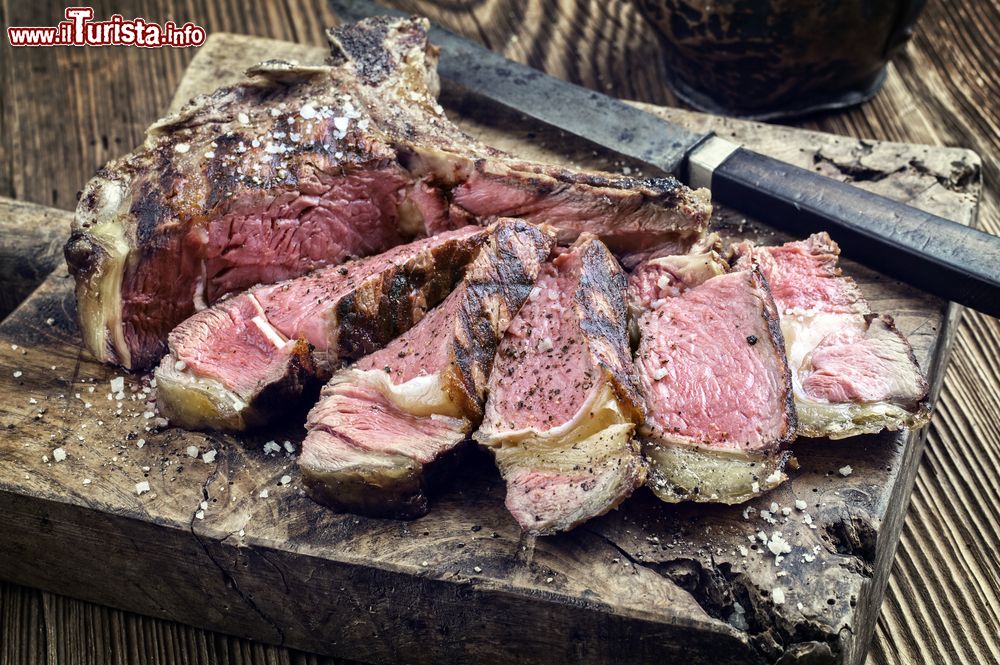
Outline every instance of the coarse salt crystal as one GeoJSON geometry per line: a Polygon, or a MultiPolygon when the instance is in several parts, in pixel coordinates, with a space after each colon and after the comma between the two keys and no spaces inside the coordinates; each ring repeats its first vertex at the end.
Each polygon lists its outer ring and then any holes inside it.
{"type": "Polygon", "coordinates": [[[317,117],[317,112],[315,108],[310,104],[306,104],[300,108],[299,115],[304,119],[311,119],[317,117]]]}
{"type": "Polygon", "coordinates": [[[90,480],[92,479],[84,479],[82,482],[83,485],[90,485],[92,481],[90,480]]]}
{"type": "Polygon", "coordinates": [[[267,498],[269,493],[267,489],[264,489],[259,492],[258,496],[261,498],[267,498]]]}
{"type": "Polygon", "coordinates": [[[791,552],[791,545],[785,540],[780,532],[775,532],[771,537],[767,544],[769,550],[777,556],[791,552]]]}
{"type": "Polygon", "coordinates": [[[669,278],[665,275],[661,275],[657,281],[657,285],[659,289],[665,289],[669,286],[670,282],[669,278]]]}
{"type": "Polygon", "coordinates": [[[272,440],[265,443],[263,447],[264,453],[267,454],[280,452],[281,448],[276,442],[272,440]]]}
{"type": "Polygon", "coordinates": [[[13,371],[13,377],[15,378],[19,378],[23,375],[22,371],[17,370],[19,371],[13,371]]]}
{"type": "Polygon", "coordinates": [[[752,482],[751,487],[752,493],[756,494],[760,492],[760,488],[759,483],[755,481],[756,482],[752,482]]]}
{"type": "Polygon", "coordinates": [[[67,457],[67,452],[61,447],[57,447],[59,448],[54,449],[52,455],[55,462],[59,462],[64,461],[67,457]]]}
{"type": "Polygon", "coordinates": [[[479,566],[474,566],[473,570],[477,573],[481,573],[482,572],[482,568],[479,566]]]}
{"type": "Polygon", "coordinates": [[[195,517],[200,520],[204,519],[205,514],[204,510],[199,510],[195,513],[195,517]]]}
{"type": "Polygon", "coordinates": [[[215,155],[214,151],[209,151],[204,154],[205,159],[212,159],[216,156],[215,155]]]}
{"type": "Polygon", "coordinates": [[[125,381],[124,377],[116,377],[110,380],[111,393],[118,393],[124,390],[124,385],[125,381]]]}
{"type": "Polygon", "coordinates": [[[294,453],[296,449],[294,445],[289,441],[286,440],[283,445],[284,445],[285,450],[289,453],[294,453]]]}
{"type": "Polygon", "coordinates": [[[213,449],[213,450],[208,451],[202,455],[202,458],[205,463],[211,463],[215,460],[217,455],[217,451],[213,449]]]}
{"type": "Polygon", "coordinates": [[[244,125],[249,124],[249,118],[248,114],[244,112],[240,112],[237,117],[239,122],[244,125]]]}
{"type": "Polygon", "coordinates": [[[553,347],[553,340],[549,337],[545,337],[540,340],[538,347],[538,351],[545,352],[551,350],[553,347]]]}
{"type": "Polygon", "coordinates": [[[839,469],[839,473],[844,477],[850,476],[853,470],[850,465],[846,465],[839,469]]]}
{"type": "Polygon", "coordinates": [[[277,117],[280,115],[280,111],[276,108],[272,108],[271,110],[270,108],[270,115],[273,117],[277,117]]]}
{"type": "Polygon", "coordinates": [[[136,442],[136,444],[138,448],[142,448],[145,444],[146,443],[145,439],[141,438],[136,442]]]}
{"type": "Polygon", "coordinates": [[[785,594],[784,589],[779,587],[772,588],[772,598],[775,605],[780,605],[785,603],[785,594]]]}
{"type": "Polygon", "coordinates": [[[765,483],[769,486],[777,485],[782,481],[783,475],[780,470],[776,470],[765,478],[765,483]]]}
{"type": "Polygon", "coordinates": [[[199,454],[199,450],[197,446],[192,445],[186,448],[186,452],[189,457],[193,458],[197,458],[199,454]]]}
{"type": "Polygon", "coordinates": [[[669,374],[669,370],[665,367],[661,367],[653,371],[651,375],[654,381],[660,381],[669,374]]]}
{"type": "Polygon", "coordinates": [[[770,505],[770,511],[773,515],[773,513],[777,513],[779,510],[779,506],[776,502],[772,502],[770,505]]]}
{"type": "Polygon", "coordinates": [[[279,483],[281,485],[286,485],[290,483],[291,481],[291,476],[289,475],[283,475],[280,480],[279,483]]]}
{"type": "Polygon", "coordinates": [[[136,483],[135,487],[137,495],[142,495],[142,494],[150,491],[150,485],[148,481],[140,481],[142,482],[136,483]]]}
{"type": "Polygon", "coordinates": [[[796,500],[795,503],[795,508],[800,511],[805,511],[807,507],[807,503],[803,500],[796,500]]]}
{"type": "Polygon", "coordinates": [[[179,143],[175,145],[175,151],[179,153],[187,153],[190,149],[190,145],[186,143],[179,143]]]}

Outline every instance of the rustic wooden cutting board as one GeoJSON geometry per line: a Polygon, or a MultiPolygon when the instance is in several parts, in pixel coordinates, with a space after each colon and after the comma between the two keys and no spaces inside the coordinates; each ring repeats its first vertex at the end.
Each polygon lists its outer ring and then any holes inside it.
{"type": "MultiPolygon", "coordinates": [[[[509,662],[665,662],[682,655],[689,663],[861,663],[870,640],[923,444],[921,432],[796,443],[799,467],[788,484],[746,506],[666,506],[642,489],[618,511],[556,538],[526,539],[503,508],[503,485],[487,457],[471,450],[460,471],[435,496],[430,514],[411,523],[332,514],[303,497],[292,454],[265,455],[265,441],[300,443],[302,414],[292,413],[285,427],[241,437],[153,428],[141,389],[149,379],[97,364],[80,347],[70,280],[61,266],[0,327],[0,578],[131,610],[270,642],[372,663],[509,662]],[[781,563],[754,537],[779,531],[794,549],[781,563]],[[110,398],[110,379],[124,375],[126,400],[110,398]],[[777,502],[776,524],[761,518],[777,502]],[[775,603],[774,588],[783,589],[785,603],[775,603]],[[55,448],[63,448],[67,459],[54,462],[55,448]],[[797,499],[808,503],[805,512],[793,508],[797,499]]],[[[651,110],[697,130],[709,128],[764,153],[841,178],[966,224],[974,223],[980,187],[979,159],[966,150],[870,142],[665,109],[651,110]]],[[[875,311],[891,313],[910,341],[937,394],[957,309],[847,261],[844,268],[860,282],[875,311]]],[[[254,38],[217,34],[200,50],[179,89],[173,106],[235,78],[248,65],[274,56],[319,62],[322,50],[254,38]]],[[[488,125],[460,119],[460,125],[488,142],[524,156],[609,169],[623,168],[570,139],[533,127],[517,117],[496,115],[488,125]]],[[[57,221],[68,228],[69,213],[0,201],[0,223],[25,228],[57,221]]],[[[726,235],[782,242],[784,237],[723,208],[712,224],[726,235]]],[[[446,98],[451,111],[467,109],[468,99],[446,98]]]]}

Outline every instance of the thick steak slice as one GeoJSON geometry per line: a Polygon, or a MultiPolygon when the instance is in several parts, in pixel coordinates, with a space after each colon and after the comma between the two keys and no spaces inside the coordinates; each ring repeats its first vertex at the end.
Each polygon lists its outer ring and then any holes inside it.
{"type": "Polygon", "coordinates": [[[774,247],[755,246],[747,242],[736,245],[737,267],[745,267],[757,261],[769,281],[778,307],[792,375],[795,401],[798,414],[798,432],[801,436],[839,438],[889,429],[916,428],[926,424],[929,414],[926,404],[928,385],[905,338],[896,328],[891,316],[873,314],[856,283],[838,268],[839,246],[825,233],[818,233],[805,240],[774,247]]]}
{"type": "Polygon", "coordinates": [[[334,370],[380,348],[410,328],[451,291],[489,233],[486,228],[469,226],[395,248],[381,255],[358,260],[269,286],[261,286],[224,300],[184,321],[168,337],[169,351],[156,371],[158,407],[176,425],[190,429],[242,429],[263,424],[292,407],[313,378],[328,379],[334,370]]]}
{"type": "Polygon", "coordinates": [[[722,273],[726,264],[713,252],[698,259],[687,257],[657,259],[636,269],[629,288],[642,312],[638,317],[639,345],[635,359],[648,414],[640,429],[644,452],[650,465],[647,485],[664,501],[740,503],[786,480],[783,469],[788,457],[780,448],[795,437],[795,418],[789,373],[775,305],[761,271],[722,273]],[[699,284],[690,269],[693,259],[707,279],[699,284]],[[675,274],[692,278],[686,284],[675,279],[675,274]]]}
{"type": "Polygon", "coordinates": [[[645,479],[645,468],[634,432],[644,413],[628,340],[627,279],[614,257],[598,238],[588,234],[544,267],[537,284],[503,338],[492,370],[484,420],[474,438],[493,453],[507,485],[506,505],[526,533],[545,534],[565,531],[620,504],[645,479]]]}
{"type": "Polygon", "coordinates": [[[355,257],[380,253],[411,238],[453,229],[496,214],[552,223],[565,241],[590,228],[617,249],[634,252],[660,245],[687,247],[701,232],[711,215],[707,191],[693,192],[671,178],[637,179],[612,174],[584,173],[516,159],[473,140],[448,121],[437,101],[436,51],[427,41],[426,20],[376,18],[330,31],[334,65],[306,67],[271,61],[250,70],[246,81],[192,101],[182,112],[150,127],[143,146],[105,166],[83,190],[65,255],[75,280],[84,343],[98,359],[133,368],[151,367],[166,351],[166,334],[185,318],[224,295],[260,283],[272,283],[355,257]]]}
{"type": "Polygon", "coordinates": [[[299,460],[307,490],[314,499],[338,510],[383,516],[414,517],[427,512],[425,468],[459,445],[481,418],[488,379],[499,340],[528,295],[553,245],[553,238],[535,226],[519,221],[498,221],[461,283],[445,300],[412,329],[377,352],[362,359],[354,367],[338,371],[322,391],[321,399],[308,415],[306,435],[299,460]]]}

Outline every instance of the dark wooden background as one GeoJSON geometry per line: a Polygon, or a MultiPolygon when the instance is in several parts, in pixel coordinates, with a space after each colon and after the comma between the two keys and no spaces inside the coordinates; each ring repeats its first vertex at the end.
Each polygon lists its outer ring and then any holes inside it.
{"type": "MultiPolygon", "coordinates": [[[[869,659],[870,663],[1000,663],[1000,322],[967,312],[959,331],[931,429],[869,659]]],[[[193,50],[102,48],[12,49],[4,37],[0,46],[0,195],[67,209],[75,207],[77,191],[101,164],[140,143],[145,127],[165,109],[193,50]]],[[[1000,4],[995,0],[930,0],[910,46],[892,62],[884,90],[863,108],[811,118],[796,125],[858,137],[974,148],[983,157],[986,186],[980,217],[981,227],[1000,234],[1000,78],[996,73],[996,55],[1000,50],[1000,4]]],[[[669,105],[677,103],[662,83],[663,65],[656,39],[632,7],[624,0],[408,0],[395,5],[427,14],[513,58],[616,96],[669,105]]],[[[315,663],[329,660],[139,616],[0,582],[0,663],[315,663]]],[[[191,0],[176,2],[93,2],[97,18],[117,13],[158,22],[193,20],[211,32],[229,31],[322,45],[324,29],[336,20],[322,0],[247,3],[234,0],[191,0]]],[[[0,25],[52,25],[60,18],[64,3],[0,0],[0,25]]],[[[0,317],[12,307],[11,294],[0,294],[0,317]]]]}

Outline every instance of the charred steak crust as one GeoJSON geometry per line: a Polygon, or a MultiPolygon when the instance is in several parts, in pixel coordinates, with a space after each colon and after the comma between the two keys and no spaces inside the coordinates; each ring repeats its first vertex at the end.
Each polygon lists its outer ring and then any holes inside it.
{"type": "Polygon", "coordinates": [[[157,370],[160,409],[174,424],[191,429],[237,429],[264,424],[277,411],[260,408],[266,395],[280,395],[289,409],[299,402],[313,382],[303,380],[303,373],[326,381],[337,368],[383,347],[422,319],[427,311],[442,301],[460,280],[465,266],[474,259],[489,233],[484,227],[466,227],[400,246],[377,256],[360,259],[272,285],[258,286],[245,293],[226,298],[183,322],[168,335],[169,351],[157,370]],[[286,347],[297,341],[303,346],[308,363],[286,347]]]}
{"type": "Polygon", "coordinates": [[[627,280],[617,261],[599,239],[586,233],[545,267],[537,283],[501,342],[489,384],[489,396],[484,421],[474,438],[492,452],[507,486],[506,506],[527,533],[543,535],[566,531],[621,504],[644,480],[646,470],[633,432],[645,413],[628,342],[627,280]]]}
{"type": "Polygon", "coordinates": [[[79,316],[85,344],[99,360],[139,369],[153,365],[166,350],[165,337],[180,321],[229,293],[298,276],[323,266],[382,252],[415,236],[428,235],[494,216],[518,216],[535,223],[552,222],[567,243],[584,231],[593,231],[618,251],[639,251],[665,243],[681,248],[695,240],[707,223],[711,210],[706,191],[692,192],[670,178],[641,180],[608,174],[581,173],[550,165],[523,162],[478,142],[449,123],[437,101],[436,49],[427,42],[427,20],[375,18],[329,31],[334,66],[303,66],[271,61],[250,69],[247,81],[194,100],[181,111],[150,126],[144,146],[104,167],[84,189],[65,255],[76,282],[79,316]]]}
{"type": "Polygon", "coordinates": [[[553,237],[536,227],[520,220],[501,220],[490,227],[490,234],[454,291],[415,326],[381,350],[334,374],[307,418],[307,434],[299,461],[310,497],[338,510],[381,516],[416,517],[427,511],[426,473],[458,448],[481,417],[486,387],[499,340],[530,291],[541,266],[553,248],[553,237]]]}
{"type": "Polygon", "coordinates": [[[600,242],[595,239],[585,243],[581,255],[582,267],[580,284],[575,296],[582,316],[580,320],[581,329],[590,341],[594,355],[598,358],[601,366],[610,374],[616,392],[629,411],[629,416],[640,423],[645,415],[645,407],[627,339],[630,312],[626,299],[628,278],[614,258],[600,242]]]}
{"type": "Polygon", "coordinates": [[[791,370],[788,363],[784,337],[781,330],[779,312],[768,282],[759,265],[754,265],[751,270],[752,278],[755,286],[767,295],[764,299],[761,314],[766,323],[774,350],[774,361],[780,370],[784,378],[785,387],[784,394],[784,421],[785,425],[782,434],[775,441],[780,445],[787,445],[795,440],[798,423],[797,411],[795,405],[791,370]]]}
{"type": "Polygon", "coordinates": [[[458,316],[459,327],[453,346],[453,361],[447,370],[451,375],[448,381],[450,397],[461,404],[461,409],[471,421],[477,422],[481,419],[487,384],[499,341],[510,321],[524,302],[533,287],[538,268],[550,251],[551,245],[539,241],[539,233],[523,221],[499,225],[494,233],[497,250],[505,258],[488,264],[489,270],[480,270],[477,264],[466,278],[470,297],[464,298],[458,316]],[[515,258],[526,253],[535,260],[526,262],[515,258]]]}
{"type": "Polygon", "coordinates": [[[467,265],[472,261],[487,238],[487,233],[483,231],[465,237],[463,242],[442,243],[433,247],[427,260],[407,262],[385,271],[378,276],[378,284],[369,289],[356,291],[343,298],[336,307],[336,359],[341,364],[348,364],[383,347],[387,343],[405,332],[421,319],[424,313],[441,302],[461,280],[467,265]]]}

